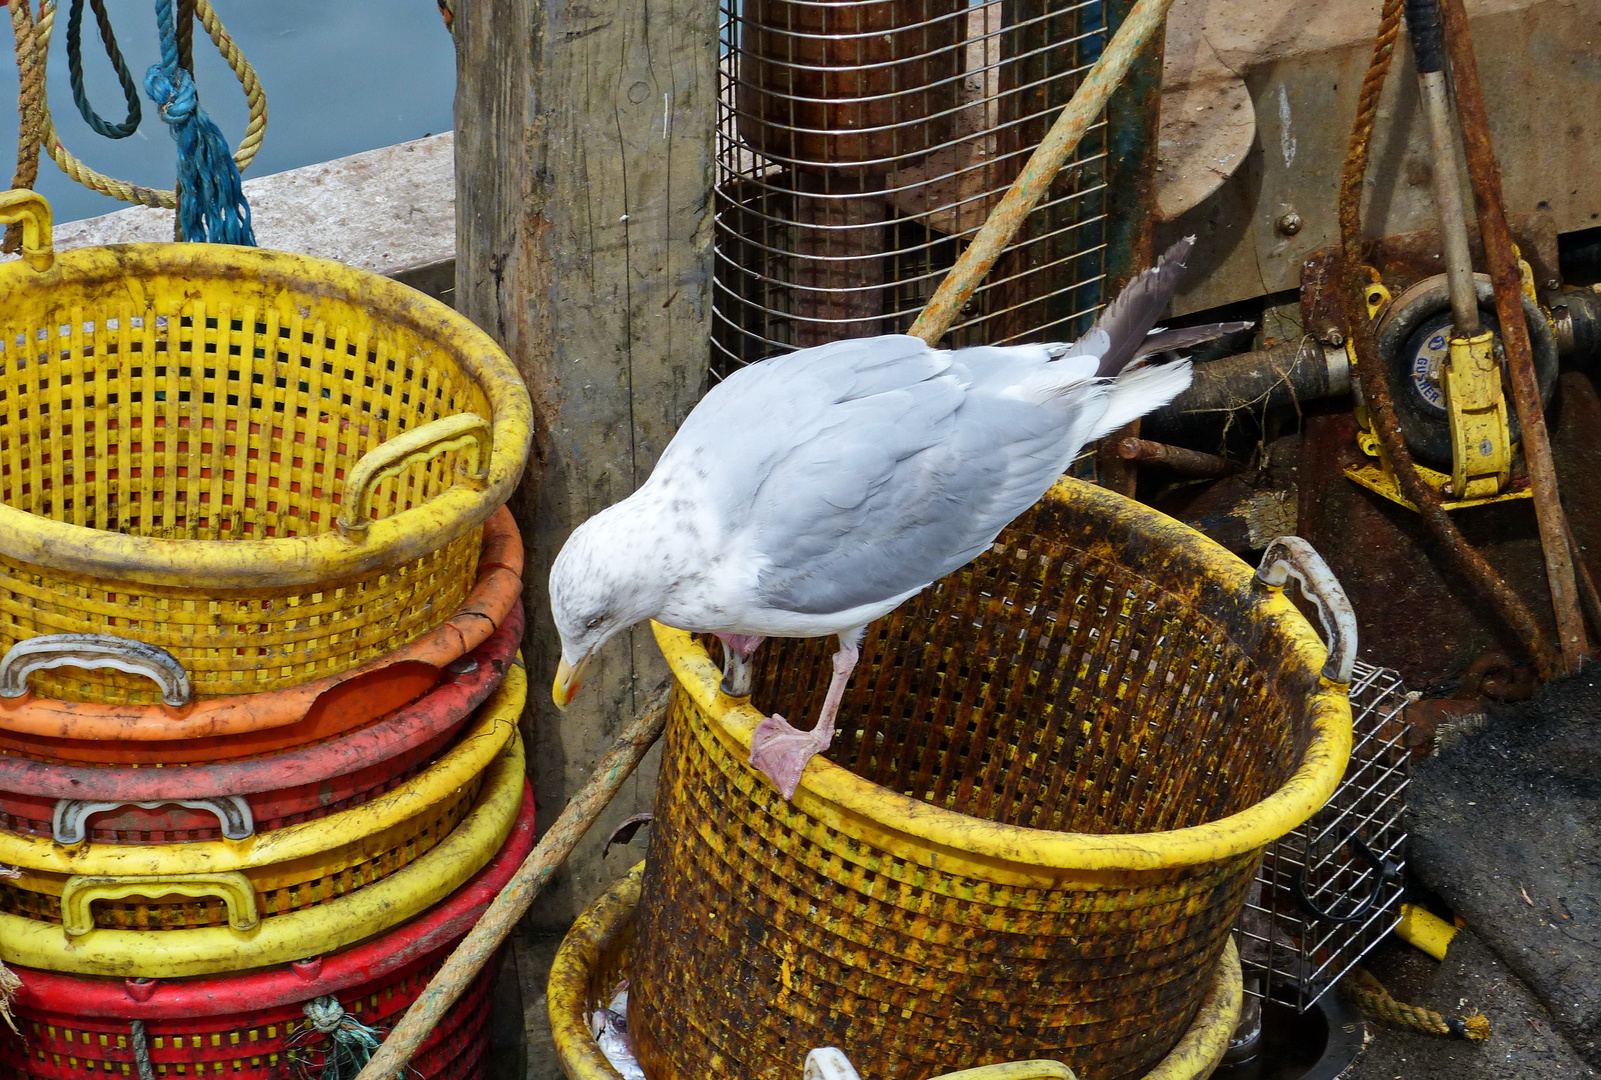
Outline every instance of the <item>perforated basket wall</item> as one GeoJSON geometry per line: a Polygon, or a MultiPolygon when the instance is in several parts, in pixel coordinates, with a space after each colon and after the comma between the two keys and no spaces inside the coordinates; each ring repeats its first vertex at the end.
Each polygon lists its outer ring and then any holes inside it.
{"type": "MultiPolygon", "coordinates": [[[[139,1078],[136,1044],[142,1040],[155,1078],[227,1076],[241,1080],[285,1080],[290,1077],[320,1075],[329,1047],[328,1037],[317,1033],[303,1012],[304,1002],[262,1009],[249,1014],[140,1020],[138,1031],[127,1020],[80,1016],[23,1005],[17,1009],[21,1038],[0,1026],[0,1069],[9,1080],[98,1080],[105,1077],[139,1078]]],[[[490,990],[499,963],[491,961],[443,1016],[411,1064],[414,1075],[431,1080],[468,1080],[482,1075],[489,1040],[490,990]]],[[[340,1006],[361,1023],[387,1031],[394,1026],[442,963],[448,950],[438,951],[398,973],[336,995],[340,1006]]]]}
{"type": "MultiPolygon", "coordinates": [[[[1349,718],[1341,691],[1318,679],[1325,652],[1292,604],[1251,585],[1249,568],[1191,530],[1098,488],[1064,484],[1004,534],[994,550],[870,627],[828,759],[841,769],[812,764],[792,806],[746,764],[749,730],[761,712],[780,711],[806,726],[817,713],[830,674],[831,641],[771,641],[760,650],[753,711],[715,693],[715,668],[662,637],[680,683],[671,710],[635,942],[629,1029],[652,1080],[793,1078],[812,1046],[839,1045],[865,1075],[912,1080],[937,1070],[1034,1057],[1059,1058],[1088,1080],[1138,1077],[1166,1054],[1193,1019],[1257,869],[1266,833],[1239,844],[1248,807],[1278,802],[1330,740],[1340,745],[1318,769],[1324,794],[1338,777],[1349,718]],[[1155,858],[1170,832],[1215,822],[1213,857],[1155,858]],[[1077,862],[1062,831],[1119,836],[1110,865],[1077,862]]],[[[1272,826],[1286,831],[1313,809],[1310,804],[1272,826]]]]}
{"type": "MultiPolygon", "coordinates": [[[[262,919],[318,905],[373,884],[405,868],[445,839],[473,807],[483,785],[482,773],[444,802],[425,807],[398,826],[348,844],[331,835],[327,853],[282,864],[246,869],[262,919]]],[[[220,898],[188,899],[133,896],[123,900],[96,900],[90,905],[95,927],[131,930],[172,930],[229,924],[229,912],[220,898]]],[[[0,911],[44,922],[61,923],[61,891],[69,876],[29,869],[16,879],[0,879],[0,911]]]]}
{"type": "MultiPolygon", "coordinates": [[[[33,635],[72,632],[108,633],[156,644],[181,658],[201,698],[271,690],[347,669],[408,642],[450,614],[473,584],[482,522],[511,490],[526,452],[526,394],[508,360],[463,319],[390,282],[331,263],[280,254],[173,244],[62,252],[49,274],[15,263],[0,272],[0,503],[29,515],[9,517],[0,563],[0,650],[33,635]],[[414,515],[366,553],[357,542],[265,546],[254,581],[208,570],[172,541],[280,541],[331,534],[343,504],[345,473],[368,451],[433,420],[471,412],[494,424],[488,487],[468,496],[457,490],[429,520],[414,515]],[[111,548],[84,535],[37,529],[31,518],[117,536],[111,548]],[[194,572],[163,576],[160,568],[192,565],[194,572]]],[[[370,501],[371,517],[381,523],[443,497],[477,451],[450,448],[379,483],[370,501]]],[[[42,695],[87,701],[159,701],[149,681],[116,673],[60,669],[35,676],[42,695]]]]}

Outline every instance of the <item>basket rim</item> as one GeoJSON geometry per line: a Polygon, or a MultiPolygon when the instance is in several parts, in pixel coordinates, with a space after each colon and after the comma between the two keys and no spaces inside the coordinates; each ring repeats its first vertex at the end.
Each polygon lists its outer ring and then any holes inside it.
{"type": "MultiPolygon", "coordinates": [[[[508,509],[502,505],[487,519],[476,580],[468,595],[448,618],[396,649],[339,672],[280,689],[199,699],[178,707],[161,703],[83,702],[36,696],[31,689],[19,698],[0,698],[0,730],[47,739],[150,742],[246,735],[291,725],[305,719],[321,696],[347,683],[401,663],[421,663],[440,669],[489,638],[521,599],[523,560],[522,538],[508,509]]],[[[376,718],[359,716],[349,707],[341,713],[344,727],[376,718]]]]}
{"type": "Polygon", "coordinates": [[[490,863],[512,831],[528,791],[522,742],[514,733],[508,747],[491,766],[483,788],[471,811],[444,840],[408,865],[381,880],[321,904],[283,914],[263,917],[255,930],[243,932],[220,926],[158,931],[98,928],[73,940],[58,925],[0,911],[0,958],[8,963],[69,974],[165,979],[239,972],[323,955],[369,938],[430,909],[490,863]]]}
{"type": "Polygon", "coordinates": [[[524,625],[519,601],[494,633],[470,654],[478,667],[464,675],[447,672],[439,684],[416,700],[355,731],[323,741],[262,756],[160,769],[137,764],[113,765],[62,764],[0,753],[0,791],[39,797],[128,802],[274,793],[317,783],[379,765],[409,751],[457,725],[487,699],[513,662],[524,625]]]}
{"type": "MultiPolygon", "coordinates": [[[[921,862],[941,855],[930,847],[961,855],[977,855],[1007,864],[1054,870],[1139,871],[1186,867],[1254,852],[1303,823],[1329,799],[1343,775],[1351,750],[1351,717],[1346,685],[1332,682],[1320,674],[1328,651],[1308,622],[1280,590],[1260,584],[1247,564],[1205,535],[1142,504],[1093,485],[1064,478],[1045,495],[1046,500],[1090,502],[1096,510],[1118,513],[1120,527],[1162,533],[1165,545],[1185,548],[1224,588],[1261,593],[1262,616],[1293,640],[1289,653],[1312,674],[1311,737],[1300,766],[1279,789],[1252,806],[1216,821],[1176,830],[1134,834],[1069,833],[984,821],[936,806],[873,783],[820,756],[806,766],[792,802],[796,809],[852,835],[872,834],[878,846],[895,843],[894,833],[916,842],[901,845],[921,862]]],[[[713,729],[743,763],[748,762],[751,736],[763,716],[745,699],[735,700],[720,692],[721,672],[689,632],[652,622],[656,638],[679,686],[713,722],[713,729]]]]}
{"type": "Polygon", "coordinates": [[[330,815],[235,840],[221,839],[169,844],[108,844],[86,840],[67,848],[48,837],[0,830],[0,861],[32,872],[77,875],[158,877],[261,869],[303,858],[325,858],[347,847],[445,807],[456,793],[491,766],[512,737],[526,700],[526,675],[514,664],[462,738],[423,770],[400,785],[368,801],[330,815]]]}
{"type": "Polygon", "coordinates": [[[43,1010],[71,1009],[77,1015],[122,1019],[162,1019],[219,1016],[253,1008],[270,1008],[344,990],[351,986],[382,978],[431,954],[443,952],[472,927],[533,847],[535,819],[533,799],[525,797],[512,833],[492,861],[470,881],[420,918],[363,944],[322,957],[309,958],[279,969],[222,976],[211,980],[159,981],[139,987],[149,995],[142,1000],[132,997],[127,981],[107,981],[32,969],[25,971],[16,1004],[43,1010]]]}
{"type": "MultiPolygon", "coordinates": [[[[593,970],[636,917],[646,863],[641,861],[615,881],[581,913],[560,944],[548,977],[546,1000],[552,1036],[564,1072],[572,1080],[622,1080],[621,1074],[606,1060],[589,1028],[587,994],[593,970]]],[[[1148,1072],[1142,1080],[1192,1080],[1209,1075],[1225,1054],[1243,1005],[1243,976],[1236,945],[1229,935],[1197,1014],[1172,1050],[1148,1072]]],[[[979,1080],[982,1069],[974,1071],[970,1080],[979,1080]]]]}
{"type": "Polygon", "coordinates": [[[356,576],[404,564],[446,545],[477,526],[509,498],[523,472],[532,437],[532,407],[528,392],[513,362],[488,334],[446,305],[392,279],[319,257],[228,245],[141,243],[59,251],[50,270],[38,272],[22,260],[0,265],[0,295],[13,299],[19,292],[161,276],[226,280],[245,276],[311,294],[359,301],[369,311],[406,325],[450,352],[491,402],[491,449],[487,480],[481,491],[455,485],[426,503],[370,523],[362,540],[350,540],[332,528],[315,536],[250,540],[178,540],[126,535],[58,522],[0,503],[0,554],[37,566],[96,577],[191,588],[260,588],[264,582],[291,587],[356,576]]]}

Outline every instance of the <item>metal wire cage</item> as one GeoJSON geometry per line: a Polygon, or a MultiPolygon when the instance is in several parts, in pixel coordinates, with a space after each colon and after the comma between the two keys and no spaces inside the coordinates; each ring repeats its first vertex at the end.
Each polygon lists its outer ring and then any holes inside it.
{"type": "Polygon", "coordinates": [[[1350,692],[1353,746],[1345,777],[1323,810],[1267,848],[1257,883],[1240,924],[1246,993],[1273,998],[1305,1012],[1399,923],[1403,884],[1408,754],[1402,710],[1411,698],[1396,671],[1357,662],[1350,692]]]}
{"type": "MultiPolygon", "coordinates": [[[[1101,51],[1123,8],[1102,0],[722,0],[712,368],[719,375],[772,353],[854,336],[905,331],[1022,167],[1101,51]]],[[[1124,234],[1146,216],[1121,205],[1120,190],[1138,185],[1155,110],[1138,71],[1103,120],[1090,129],[1038,208],[946,338],[951,345],[1070,339],[1086,329],[1105,296],[1105,283],[1133,263],[1124,234]]]]}

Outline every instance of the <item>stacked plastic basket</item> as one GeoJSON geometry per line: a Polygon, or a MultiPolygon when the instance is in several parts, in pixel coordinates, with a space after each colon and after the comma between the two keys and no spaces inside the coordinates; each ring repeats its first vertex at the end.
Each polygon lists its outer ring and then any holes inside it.
{"type": "MultiPolygon", "coordinates": [[[[0,881],[0,954],[21,979],[12,1002],[19,1033],[0,1031],[0,1067],[13,1077],[279,1075],[311,1068],[398,1018],[533,845],[533,819],[517,725],[527,693],[519,658],[522,544],[504,504],[524,466],[530,430],[528,397],[512,365],[489,339],[447,308],[390,281],[321,260],[246,249],[160,244],[51,253],[48,208],[30,192],[0,195],[0,220],[24,222],[24,261],[0,266],[0,861],[17,873],[0,881]]],[[[489,970],[452,1010],[413,1063],[430,1080],[474,1075],[483,1060],[489,970]]]]}

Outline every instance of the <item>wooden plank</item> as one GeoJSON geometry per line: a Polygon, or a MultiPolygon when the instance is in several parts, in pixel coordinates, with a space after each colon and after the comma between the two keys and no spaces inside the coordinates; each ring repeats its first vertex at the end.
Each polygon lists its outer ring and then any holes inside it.
{"type": "MultiPolygon", "coordinates": [[[[595,0],[579,6],[552,0],[457,0],[457,307],[502,342],[527,379],[535,405],[536,437],[528,475],[512,504],[528,548],[525,595],[529,630],[523,648],[533,690],[525,721],[539,819],[550,823],[666,670],[646,626],[613,642],[598,655],[585,688],[565,715],[556,712],[546,690],[560,652],[548,614],[546,583],[550,561],[574,526],[637,488],[703,389],[708,356],[716,0],[595,0]]],[[[656,771],[652,756],[528,916],[537,928],[561,928],[628,863],[626,856],[600,862],[600,844],[614,823],[651,805],[656,771]]]]}

